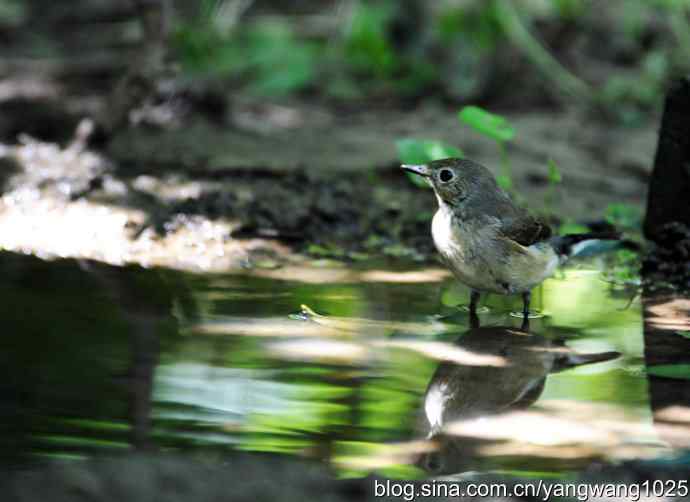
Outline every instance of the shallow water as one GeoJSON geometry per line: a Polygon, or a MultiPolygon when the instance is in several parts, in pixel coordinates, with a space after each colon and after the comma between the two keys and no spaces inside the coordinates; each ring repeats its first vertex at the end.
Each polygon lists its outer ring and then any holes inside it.
{"type": "Polygon", "coordinates": [[[208,456],[230,450],[267,451],[323,459],[343,475],[363,475],[373,471],[403,477],[485,470],[564,475],[599,462],[673,455],[673,448],[653,424],[645,365],[640,305],[634,294],[602,279],[600,258],[561,271],[533,293],[533,306],[545,315],[531,321],[528,333],[510,313],[521,305],[519,298],[491,297],[482,300],[490,312],[479,315],[480,327],[471,326],[468,314],[456,306],[467,301],[467,292],[441,269],[384,265],[359,267],[320,262],[234,275],[197,275],[136,267],[118,268],[69,260],[49,262],[5,252],[2,258],[3,380],[4,463],[12,467],[52,458],[80,458],[138,448],[173,450],[208,456]]]}

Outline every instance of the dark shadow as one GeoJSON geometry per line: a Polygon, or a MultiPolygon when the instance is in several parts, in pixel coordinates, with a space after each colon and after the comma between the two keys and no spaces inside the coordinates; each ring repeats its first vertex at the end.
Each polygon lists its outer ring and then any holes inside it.
{"type": "Polygon", "coordinates": [[[2,404],[0,410],[0,422],[6,430],[2,433],[1,462],[11,468],[42,456],[113,452],[124,448],[149,449],[153,447],[151,428],[151,399],[153,377],[161,345],[177,343],[178,321],[173,315],[173,306],[178,305],[185,316],[195,317],[195,307],[184,284],[175,273],[160,269],[146,269],[136,266],[116,267],[94,262],[70,260],[44,261],[35,257],[0,252],[0,318],[2,322],[2,347],[0,354],[2,404]]]}

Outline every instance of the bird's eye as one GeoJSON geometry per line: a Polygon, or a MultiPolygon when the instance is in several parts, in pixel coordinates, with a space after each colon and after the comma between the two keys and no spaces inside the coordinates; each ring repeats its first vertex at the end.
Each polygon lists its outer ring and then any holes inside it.
{"type": "Polygon", "coordinates": [[[453,179],[454,175],[452,171],[448,169],[442,169],[439,174],[439,177],[442,182],[448,182],[453,179]]]}

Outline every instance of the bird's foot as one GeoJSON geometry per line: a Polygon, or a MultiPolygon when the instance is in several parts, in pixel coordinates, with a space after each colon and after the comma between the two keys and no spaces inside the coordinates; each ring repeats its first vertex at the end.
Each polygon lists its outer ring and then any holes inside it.
{"type": "Polygon", "coordinates": [[[529,309],[526,313],[524,310],[514,311],[510,312],[510,316],[518,318],[526,318],[531,319],[542,318],[546,316],[542,311],[535,309],[529,309]]]}
{"type": "Polygon", "coordinates": [[[463,306],[462,309],[469,311],[471,315],[475,315],[481,313],[488,313],[489,309],[484,306],[479,307],[479,302],[481,295],[479,291],[475,290],[471,290],[470,297],[470,302],[469,306],[463,306]]]}

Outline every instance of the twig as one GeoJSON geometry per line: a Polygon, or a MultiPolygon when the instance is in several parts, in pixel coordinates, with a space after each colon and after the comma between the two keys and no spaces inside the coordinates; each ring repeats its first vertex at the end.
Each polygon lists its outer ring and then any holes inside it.
{"type": "Polygon", "coordinates": [[[592,88],[585,82],[573,74],[557,61],[532,35],[522,22],[512,3],[512,0],[494,0],[494,4],[497,14],[497,18],[503,30],[512,43],[521,50],[532,63],[547,77],[555,81],[556,85],[566,93],[578,99],[592,100],[594,96],[592,88]]]}

